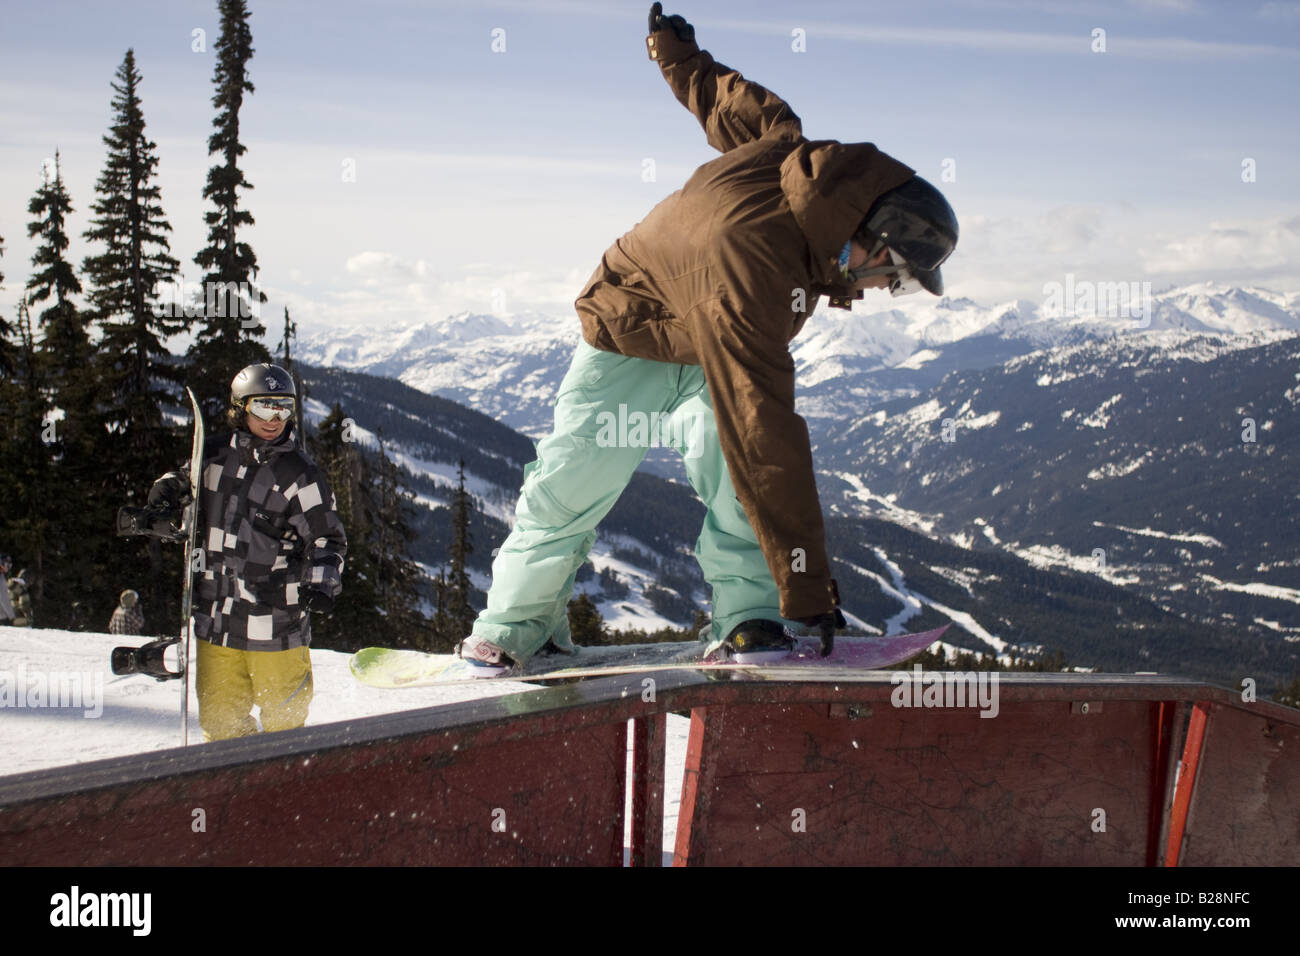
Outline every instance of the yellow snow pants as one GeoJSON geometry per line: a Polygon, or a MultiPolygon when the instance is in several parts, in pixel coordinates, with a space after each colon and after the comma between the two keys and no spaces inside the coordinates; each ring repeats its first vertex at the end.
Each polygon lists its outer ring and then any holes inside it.
{"type": "Polygon", "coordinates": [[[257,722],[250,713],[254,705],[259,706],[262,731],[271,732],[301,727],[305,722],[314,691],[309,650],[306,646],[283,651],[239,651],[198,639],[195,683],[200,725],[207,740],[228,739],[257,733],[257,722]]]}

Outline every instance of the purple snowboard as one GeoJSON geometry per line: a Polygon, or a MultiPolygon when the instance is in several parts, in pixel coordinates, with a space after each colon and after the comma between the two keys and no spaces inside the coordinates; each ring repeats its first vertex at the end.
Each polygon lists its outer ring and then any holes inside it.
{"type": "Polygon", "coordinates": [[[825,657],[820,656],[820,640],[816,637],[800,637],[794,654],[789,658],[771,663],[770,667],[810,667],[876,669],[899,663],[922,651],[941,638],[950,624],[930,631],[882,637],[836,637],[831,656],[825,657]]]}

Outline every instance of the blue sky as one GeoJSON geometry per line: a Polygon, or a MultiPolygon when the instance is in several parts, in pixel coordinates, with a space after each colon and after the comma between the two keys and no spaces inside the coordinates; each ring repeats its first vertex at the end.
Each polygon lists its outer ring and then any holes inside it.
{"type": "MultiPolygon", "coordinates": [[[[704,49],[789,101],[809,137],[874,142],[943,188],[963,223],[962,243],[945,271],[950,292],[990,304],[1016,297],[1041,301],[1043,285],[1071,274],[1096,281],[1151,281],[1156,289],[1206,280],[1300,292],[1300,2],[1166,0],[1065,3],[1000,0],[882,3],[705,0],[667,8],[690,19],[704,49]],[[1097,29],[1105,31],[1105,53],[1092,50],[1097,29]],[[1255,182],[1241,179],[1246,160],[1254,161],[1255,182]],[[795,30],[806,35],[806,50],[793,50],[795,30]]],[[[648,2],[251,1],[254,92],[241,115],[253,243],[272,318],[287,304],[304,327],[320,323],[413,323],[455,312],[540,309],[563,316],[606,247],[713,155],[694,119],[675,101],[643,49],[648,2]],[[504,31],[505,52],[491,50],[497,29],[504,31]]],[[[0,30],[0,234],[5,242],[0,313],[9,317],[30,269],[26,206],[57,146],[75,206],[74,233],[86,229],[109,117],[110,81],[128,46],[135,48],[149,133],[158,142],[164,207],[175,230],[172,251],[194,281],[193,256],[201,246],[217,2],[4,2],[0,30]],[[206,52],[191,50],[195,29],[206,30],[206,52]]],[[[863,308],[887,308],[888,296],[877,293],[863,308]]],[[[90,249],[80,238],[71,249],[78,262],[90,249]]]]}

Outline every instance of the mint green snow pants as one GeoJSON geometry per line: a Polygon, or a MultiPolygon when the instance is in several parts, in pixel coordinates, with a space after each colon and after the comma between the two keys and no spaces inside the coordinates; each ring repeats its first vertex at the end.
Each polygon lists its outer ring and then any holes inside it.
{"type": "Polygon", "coordinates": [[[537,459],[526,467],[514,527],[494,559],[486,609],[477,616],[472,634],[496,644],[518,661],[526,661],[550,640],[563,650],[573,646],[566,611],[577,572],[595,541],[597,525],[615,503],[647,452],[655,444],[673,447],[682,455],[688,479],[708,510],[694,552],[713,591],[711,628],[700,637],[715,646],[739,623],[751,619],[783,620],[779,613],[779,592],[734,489],[720,448],[712,406],[701,367],[621,356],[595,349],[582,341],[556,396],[554,433],[537,444],[537,459]]]}

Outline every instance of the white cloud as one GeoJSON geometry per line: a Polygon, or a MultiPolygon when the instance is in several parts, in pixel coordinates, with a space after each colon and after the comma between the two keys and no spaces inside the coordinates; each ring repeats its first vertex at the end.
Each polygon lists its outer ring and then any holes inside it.
{"type": "Polygon", "coordinates": [[[345,271],[370,284],[417,276],[423,277],[427,272],[427,265],[424,260],[408,261],[390,253],[371,251],[364,251],[348,258],[345,263],[345,271]]]}
{"type": "Polygon", "coordinates": [[[1187,274],[1208,271],[1232,270],[1245,277],[1279,270],[1292,269],[1300,262],[1300,216],[1286,221],[1270,221],[1212,222],[1202,231],[1193,234],[1169,237],[1153,250],[1141,254],[1147,270],[1153,273],[1187,274]]]}
{"type": "Polygon", "coordinates": [[[580,268],[545,270],[511,270],[488,264],[472,264],[452,274],[437,274],[421,260],[413,261],[393,253],[371,250],[349,257],[333,290],[268,289],[269,307],[278,311],[286,305],[301,327],[375,322],[389,326],[410,326],[461,312],[512,314],[537,310],[558,316],[573,315],[572,304],[591,270],[580,268]]]}
{"type": "Polygon", "coordinates": [[[1219,220],[1173,224],[1118,203],[1098,206],[1071,205],[1052,208],[1039,214],[1001,217],[971,214],[963,216],[959,247],[944,269],[948,292],[988,304],[1013,298],[1040,299],[1044,282],[1063,282],[1068,272],[1078,279],[1105,282],[1151,281],[1156,288],[1213,280],[1233,284],[1256,284],[1286,292],[1300,289],[1300,218],[1219,220]]]}
{"type": "MultiPolygon", "coordinates": [[[[1275,220],[1229,220],[1172,228],[1122,203],[1092,206],[1078,204],[1049,208],[1036,215],[997,217],[973,214],[963,217],[961,243],[944,270],[949,295],[969,297],[986,306],[1018,298],[1039,302],[1046,282],[1064,282],[1068,272],[1079,282],[1151,282],[1156,289],[1211,280],[1294,291],[1300,287],[1300,216],[1275,220]]],[[[283,301],[305,325],[368,322],[407,326],[461,312],[514,314],[536,310],[575,321],[571,305],[591,271],[588,267],[513,269],[490,263],[476,263],[442,272],[397,253],[369,250],[348,258],[332,289],[268,290],[276,315],[283,301]]]]}

